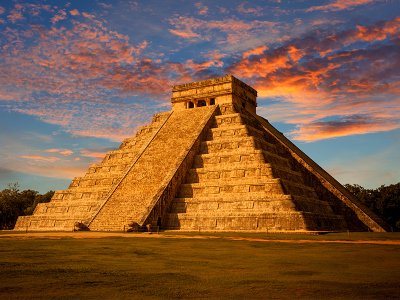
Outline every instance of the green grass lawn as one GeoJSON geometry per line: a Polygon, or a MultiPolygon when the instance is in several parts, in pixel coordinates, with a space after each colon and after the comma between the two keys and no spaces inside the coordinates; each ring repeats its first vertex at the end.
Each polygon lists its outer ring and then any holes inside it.
{"type": "MultiPolygon", "coordinates": [[[[104,299],[202,298],[296,299],[400,299],[400,245],[293,243],[242,241],[229,240],[224,237],[266,237],[260,234],[225,234],[213,234],[214,239],[174,238],[154,238],[142,237],[132,238],[116,237],[85,239],[64,238],[60,239],[37,239],[19,240],[0,237],[0,299],[45,299],[49,298],[66,299],[79,299],[83,298],[104,299]]],[[[305,235],[267,235],[273,239],[318,239],[334,240],[341,239],[370,240],[399,239],[399,234],[352,234],[336,234],[319,236],[305,235]]]]}

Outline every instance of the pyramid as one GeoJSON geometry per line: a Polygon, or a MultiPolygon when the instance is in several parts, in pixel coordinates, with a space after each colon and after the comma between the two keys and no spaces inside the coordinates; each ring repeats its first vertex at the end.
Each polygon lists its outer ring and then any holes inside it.
{"type": "Polygon", "coordinates": [[[285,137],[266,120],[256,114],[256,90],[231,75],[175,86],[172,91],[172,111],[155,114],[150,125],[142,127],[134,137],[124,140],[118,149],[107,153],[102,162],[91,166],[83,177],[74,178],[68,189],[56,192],[50,202],[38,204],[32,216],[19,217],[14,230],[55,231],[69,231],[74,229],[77,222],[93,231],[122,231],[135,224],[143,228],[148,224],[161,225],[162,229],[195,231],[263,231],[276,232],[385,231],[387,227],[384,222],[366,208],[338,182],[285,137]]]}

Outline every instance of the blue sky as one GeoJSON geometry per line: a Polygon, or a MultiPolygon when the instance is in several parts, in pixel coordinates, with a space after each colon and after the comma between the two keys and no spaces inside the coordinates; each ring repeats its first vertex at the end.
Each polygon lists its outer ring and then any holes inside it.
{"type": "Polygon", "coordinates": [[[231,74],[258,89],[258,112],[287,136],[307,154],[342,183],[356,183],[368,188],[400,182],[400,6],[398,1],[372,0],[270,1],[0,1],[0,189],[12,182],[19,182],[21,187],[44,191],[66,188],[73,177],[82,175],[90,164],[100,160],[105,152],[117,147],[123,138],[132,136],[139,127],[149,122],[155,112],[170,110],[171,85],[231,74]]]}

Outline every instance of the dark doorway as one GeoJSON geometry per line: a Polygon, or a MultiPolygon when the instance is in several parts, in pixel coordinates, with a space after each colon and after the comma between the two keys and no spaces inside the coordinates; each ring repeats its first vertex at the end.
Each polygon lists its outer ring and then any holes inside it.
{"type": "Polygon", "coordinates": [[[206,106],[207,105],[205,100],[199,100],[197,104],[197,108],[198,107],[206,106]]]}

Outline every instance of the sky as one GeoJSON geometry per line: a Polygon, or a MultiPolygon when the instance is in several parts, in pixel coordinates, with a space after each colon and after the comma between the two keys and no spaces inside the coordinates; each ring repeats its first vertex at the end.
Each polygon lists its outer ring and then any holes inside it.
{"type": "Polygon", "coordinates": [[[193,1],[165,0],[129,1],[24,1],[0,0],[0,189],[6,188],[8,184],[18,182],[21,189],[33,189],[42,192],[67,188],[72,178],[83,175],[90,164],[100,161],[106,152],[118,147],[123,139],[134,135],[138,128],[150,122],[153,114],[169,110],[172,85],[231,74],[258,90],[258,114],[267,119],[316,162],[343,184],[357,184],[370,188],[400,182],[400,0],[347,0],[193,1]]]}

